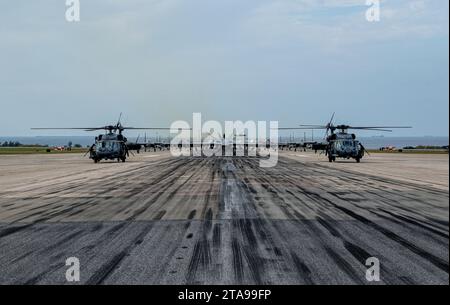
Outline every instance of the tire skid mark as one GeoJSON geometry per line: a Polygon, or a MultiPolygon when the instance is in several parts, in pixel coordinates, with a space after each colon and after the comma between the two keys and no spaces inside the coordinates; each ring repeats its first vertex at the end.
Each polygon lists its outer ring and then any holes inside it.
{"type": "Polygon", "coordinates": [[[441,231],[430,227],[430,226],[422,224],[418,220],[414,220],[413,217],[404,216],[397,214],[395,214],[382,208],[378,209],[387,214],[404,222],[407,223],[411,224],[415,226],[433,233],[447,239],[449,238],[448,232],[446,233],[445,233],[441,231]]]}
{"type": "Polygon", "coordinates": [[[235,278],[236,285],[237,284],[242,284],[243,282],[244,267],[242,259],[241,247],[238,240],[234,237],[231,244],[232,248],[233,262],[233,267],[235,278]]]}
{"type": "MultiPolygon", "coordinates": [[[[244,193],[239,200],[245,204],[245,209],[234,211],[232,221],[232,234],[233,269],[235,274],[235,278],[239,283],[246,282],[244,275],[250,275],[249,283],[271,284],[265,280],[267,271],[283,270],[287,264],[282,252],[277,250],[275,239],[272,237],[273,227],[268,225],[268,223],[262,219],[259,213],[251,191],[242,192],[241,189],[250,190],[248,186],[249,181],[242,178],[249,176],[248,172],[244,170],[255,165],[258,159],[245,158],[241,158],[235,161],[237,163],[236,168],[244,169],[241,171],[232,171],[224,176],[234,181],[238,188],[235,192],[240,194],[244,193]],[[276,256],[278,259],[265,259],[262,253],[266,253],[271,257],[276,256]],[[269,252],[273,249],[273,253],[269,252]]],[[[228,187],[229,183],[225,183],[224,186],[228,187]]]]}
{"type": "Polygon", "coordinates": [[[344,258],[331,248],[327,246],[325,246],[325,250],[335,263],[338,267],[339,268],[337,269],[342,271],[353,280],[354,283],[360,284],[364,284],[362,278],[358,275],[362,273],[357,273],[354,269],[344,258]]]}
{"type": "MultiPolygon", "coordinates": [[[[317,274],[314,265],[307,264],[311,249],[292,242],[292,236],[286,235],[286,228],[297,229],[308,236],[314,245],[318,244],[325,262],[329,258],[338,265],[337,270],[353,282],[360,283],[364,280],[364,261],[369,256],[381,257],[368,242],[354,242],[359,238],[337,219],[342,217],[367,234],[380,233],[381,242],[399,244],[408,251],[402,256],[408,259],[407,254],[426,265],[421,267],[430,273],[448,268],[448,262],[420,248],[372,219],[384,219],[396,226],[403,225],[420,235],[420,239],[430,240],[441,249],[448,239],[448,220],[437,219],[438,212],[446,210],[441,203],[449,194],[417,188],[399,182],[391,188],[386,181],[374,184],[370,177],[353,173],[343,173],[336,169],[320,168],[311,165],[287,163],[282,157],[276,169],[259,168],[257,158],[181,158],[164,162],[164,166],[145,166],[128,174],[120,174],[120,179],[109,178],[107,187],[99,186],[93,179],[78,185],[71,184],[66,190],[52,189],[54,195],[70,193],[79,190],[94,194],[109,192],[113,196],[86,198],[84,202],[70,198],[46,198],[38,196],[20,202],[20,208],[31,206],[28,211],[16,210],[22,221],[39,215],[39,221],[0,229],[0,237],[23,233],[29,230],[39,230],[33,225],[60,217],[102,212],[100,208],[94,208],[108,202],[103,208],[114,209],[115,216],[128,210],[128,218],[134,211],[137,217],[151,212],[152,219],[159,223],[172,212],[188,218],[179,239],[194,244],[190,259],[177,262],[186,264],[187,273],[183,275],[187,283],[192,284],[229,280],[222,272],[224,262],[231,264],[233,283],[268,284],[281,273],[286,272],[284,278],[308,284],[323,282],[323,277],[317,274]],[[271,212],[266,206],[279,208],[283,222],[272,221],[271,212]],[[187,231],[196,216],[201,219],[199,229],[191,234],[187,231]],[[115,202],[115,198],[132,202],[128,207],[115,202]],[[359,192],[348,191],[350,185],[362,186],[359,192]],[[223,219],[226,206],[231,209],[230,218],[223,219]],[[431,194],[433,204],[425,204],[424,197],[431,194]],[[224,249],[230,249],[229,261],[224,261],[224,249]],[[45,205],[34,207],[36,200],[44,201],[45,205]],[[406,189],[399,192],[396,187],[406,189]]],[[[101,234],[99,238],[84,246],[86,256],[96,259],[95,249],[101,249],[112,243],[121,244],[100,267],[97,274],[89,279],[89,283],[107,283],[119,277],[128,256],[143,243],[145,238],[152,230],[146,226],[135,233],[129,225],[139,221],[121,221],[101,234]],[[119,242],[126,235],[126,245],[119,242]]],[[[41,251],[56,257],[62,253],[53,253],[71,241],[77,241],[82,233],[73,230],[57,237],[53,243],[41,251]]],[[[167,257],[158,269],[159,278],[166,276],[181,240],[167,250],[167,257]]],[[[396,270],[384,270],[383,283],[415,283],[413,278],[391,274],[396,270]]],[[[27,283],[39,283],[58,269],[56,265],[30,279],[27,283]]],[[[168,223],[159,239],[169,236],[171,227],[168,223]]],[[[392,264],[383,256],[383,269],[392,264]]],[[[27,252],[19,261],[33,253],[27,252]]],[[[2,199],[2,206],[9,204],[2,199]]],[[[101,230],[101,225],[94,230],[101,230]]]]}
{"type": "Polygon", "coordinates": [[[300,281],[307,285],[311,285],[315,284],[312,278],[312,272],[304,262],[298,257],[296,253],[292,252],[290,252],[291,258],[296,268],[298,277],[300,281]]]}
{"type": "MultiPolygon", "coordinates": [[[[154,221],[146,225],[137,236],[135,236],[127,246],[121,251],[117,254],[112,257],[108,262],[103,265],[87,280],[86,284],[90,285],[95,284],[102,284],[119,266],[123,259],[133,251],[133,249],[141,244],[146,235],[150,233],[154,226],[154,221]]],[[[128,225],[132,224],[128,221],[128,225]]],[[[123,229],[124,229],[128,226],[124,226],[123,229]]]]}
{"type": "MultiPolygon", "coordinates": [[[[157,187],[158,191],[151,197],[145,201],[139,209],[135,210],[131,216],[126,219],[130,221],[136,219],[140,215],[144,213],[162,196],[165,195],[166,191],[174,185],[175,181],[185,174],[189,169],[189,162],[184,162],[177,165],[176,169],[172,169],[169,174],[165,175],[164,179],[160,182],[164,185],[161,187],[157,187]],[[181,167],[184,167],[183,171],[180,174],[181,167]]],[[[177,187],[172,193],[176,193],[181,187],[177,187]]],[[[164,203],[160,203],[160,207],[161,205],[164,203]]],[[[170,197],[170,192],[169,195],[170,197]]]]}
{"type": "Polygon", "coordinates": [[[192,284],[197,282],[195,280],[199,271],[207,271],[210,267],[212,259],[211,256],[211,250],[210,243],[204,231],[200,238],[196,241],[191,259],[188,266],[187,279],[186,279],[188,284],[192,284]]]}
{"type": "MultiPolygon", "coordinates": [[[[368,252],[357,246],[353,246],[347,240],[343,239],[340,233],[323,219],[319,217],[318,218],[319,223],[325,227],[329,231],[331,235],[342,239],[346,249],[359,261],[363,264],[362,259],[362,252],[366,257],[366,259],[371,256],[368,252]]],[[[303,194],[307,194],[310,199],[314,202],[324,202],[326,203],[328,199],[323,201],[321,197],[314,193],[309,193],[305,191],[302,191],[303,194]]],[[[266,189],[268,189],[271,194],[277,194],[282,193],[282,190],[277,190],[273,193],[273,185],[271,190],[266,184],[266,189]]],[[[294,213],[297,220],[300,216],[296,213],[294,213]]],[[[289,211],[285,210],[285,214],[289,215],[289,211]]],[[[272,179],[268,176],[267,180],[272,179]]]]}
{"type": "Polygon", "coordinates": [[[340,206],[333,204],[334,206],[350,216],[358,220],[364,224],[369,226],[375,229],[387,237],[403,246],[431,263],[440,269],[448,274],[449,272],[449,263],[446,261],[416,246],[408,241],[397,234],[373,222],[362,216],[357,214],[352,211],[340,206]]]}
{"type": "MultiPolygon", "coordinates": [[[[32,208],[27,211],[24,211],[20,213],[25,214],[31,210],[39,209],[40,210],[46,207],[50,206],[55,203],[59,203],[61,202],[61,198],[56,198],[53,203],[47,204],[46,205],[33,208],[32,208]]],[[[28,216],[23,217],[16,221],[22,221],[28,218],[29,214],[28,216]]],[[[108,189],[111,190],[117,189],[117,186],[115,185],[111,187],[108,189]]],[[[39,212],[37,213],[32,214],[33,216],[38,215],[42,212],[39,212]]],[[[82,186],[82,188],[86,188],[86,186],[85,184],[81,184],[82,186]]],[[[73,187],[69,187],[65,189],[73,189],[73,187]]],[[[96,185],[94,185],[94,187],[99,187],[96,185]]],[[[43,197],[39,197],[37,198],[41,198],[43,197]]],[[[119,181],[118,181],[119,183],[121,182],[119,181]]],[[[92,183],[93,182],[89,183],[92,184],[92,183]]],[[[147,167],[146,165],[145,167],[147,167]]],[[[94,178],[93,180],[95,180],[94,178]]],[[[88,186],[87,188],[89,188],[88,186]]],[[[117,185],[117,182],[116,183],[117,185]]],[[[63,199],[64,201],[64,198],[63,199]]]]}
{"type": "Polygon", "coordinates": [[[196,210],[193,210],[189,213],[188,218],[190,220],[191,220],[195,217],[196,213],[196,210]]]}

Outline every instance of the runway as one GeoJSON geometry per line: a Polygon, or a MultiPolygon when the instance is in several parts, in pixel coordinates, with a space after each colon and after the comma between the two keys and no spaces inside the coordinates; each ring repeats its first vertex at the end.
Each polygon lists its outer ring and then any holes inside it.
{"type": "Polygon", "coordinates": [[[449,284],[449,163],[448,155],[375,154],[358,164],[348,161],[329,164],[325,157],[306,152],[280,152],[278,164],[275,168],[260,168],[258,158],[239,157],[227,158],[173,157],[167,152],[144,153],[133,157],[125,163],[94,163],[78,154],[56,155],[0,156],[0,284],[66,284],[66,257],[78,257],[81,264],[81,284],[379,284],[366,281],[366,258],[377,257],[381,265],[381,284],[449,284]]]}

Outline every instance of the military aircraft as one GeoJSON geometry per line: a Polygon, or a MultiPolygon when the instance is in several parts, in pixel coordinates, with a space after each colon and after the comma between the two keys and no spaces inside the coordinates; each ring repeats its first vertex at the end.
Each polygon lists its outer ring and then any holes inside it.
{"type": "Polygon", "coordinates": [[[156,141],[149,141],[147,140],[147,136],[145,133],[144,137],[144,141],[140,141],[140,135],[138,135],[135,142],[128,142],[127,145],[129,151],[135,151],[139,154],[142,149],[145,153],[149,149],[153,149],[155,152],[158,148],[161,152],[161,150],[170,149],[170,143],[166,141],[167,142],[164,142],[159,139],[156,141]]]}
{"type": "Polygon", "coordinates": [[[121,124],[121,120],[122,114],[120,114],[118,121],[115,125],[109,125],[98,127],[94,127],[60,128],[32,128],[32,130],[81,130],[90,131],[105,130],[105,133],[95,137],[95,143],[90,148],[88,152],[92,160],[96,163],[100,162],[102,160],[115,160],[125,162],[131,150],[136,149],[140,143],[129,143],[126,137],[122,134],[124,130],[170,130],[170,128],[144,128],[126,127],[121,124]]]}
{"type": "Polygon", "coordinates": [[[129,142],[127,143],[127,147],[128,151],[132,151],[134,150],[139,154],[141,149],[143,148],[146,149],[147,142],[145,138],[144,142],[139,142],[140,138],[140,136],[139,134],[135,142],[129,142]]]}
{"type": "Polygon", "coordinates": [[[308,143],[313,150],[324,150],[329,162],[334,162],[338,158],[349,159],[354,158],[358,164],[359,163],[367,151],[361,142],[356,139],[356,134],[349,134],[347,130],[366,130],[373,131],[392,132],[392,129],[405,128],[413,128],[409,126],[353,126],[341,124],[342,125],[334,125],[333,122],[335,114],[334,112],[329,122],[325,125],[300,125],[300,127],[288,128],[279,128],[279,130],[311,129],[325,129],[325,142],[314,142],[308,143]]]}

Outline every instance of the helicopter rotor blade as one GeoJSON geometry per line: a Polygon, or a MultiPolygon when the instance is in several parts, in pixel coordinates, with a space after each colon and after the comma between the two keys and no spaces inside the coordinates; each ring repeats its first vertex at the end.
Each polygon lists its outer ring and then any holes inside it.
{"type": "Polygon", "coordinates": [[[282,130],[302,130],[319,129],[325,129],[323,128],[318,128],[302,127],[280,127],[278,128],[271,128],[273,131],[273,129],[282,130]]]}
{"type": "Polygon", "coordinates": [[[102,126],[104,127],[94,128],[85,129],[85,131],[90,131],[105,130],[115,130],[114,126],[102,126]]]}
{"type": "MultiPolygon", "coordinates": [[[[102,127],[64,127],[60,128],[48,127],[43,127],[31,128],[31,130],[81,130],[88,131],[107,130],[138,130],[170,130],[174,128],[162,128],[158,127],[152,128],[137,128],[133,127],[113,126],[104,126],[102,127]]],[[[181,128],[181,130],[191,130],[191,128],[181,128]]]]}
{"type": "Polygon", "coordinates": [[[79,130],[88,131],[107,130],[113,130],[114,128],[114,126],[103,126],[101,127],[56,127],[45,127],[31,128],[31,130],[79,130]]]}
{"type": "Polygon", "coordinates": [[[349,129],[408,129],[413,128],[410,126],[348,126],[349,129]]]}
{"type": "Polygon", "coordinates": [[[406,129],[413,128],[410,126],[362,126],[345,126],[347,130],[348,129],[359,130],[378,131],[389,132],[393,132],[392,128],[393,129],[406,129]]]}
{"type": "Polygon", "coordinates": [[[31,130],[84,130],[88,131],[93,130],[98,130],[105,129],[105,127],[89,127],[79,128],[65,127],[61,128],[45,127],[41,127],[37,128],[31,128],[31,130]]]}
{"type": "Polygon", "coordinates": [[[332,125],[333,119],[334,121],[335,113],[334,111],[332,115],[332,116],[328,124],[327,125],[326,131],[325,134],[325,138],[329,137],[328,136],[328,133],[332,125]]]}
{"type": "Polygon", "coordinates": [[[124,130],[181,130],[192,130],[192,128],[179,128],[155,127],[121,127],[124,130]]]}
{"type": "Polygon", "coordinates": [[[270,129],[287,130],[306,130],[319,129],[317,130],[323,129],[327,129],[327,126],[319,125],[298,125],[301,127],[284,127],[272,128],[270,129]]]}
{"type": "Polygon", "coordinates": [[[391,132],[392,132],[394,131],[389,129],[373,128],[350,128],[348,129],[361,130],[376,131],[391,132]]]}
{"type": "Polygon", "coordinates": [[[308,125],[300,124],[302,125],[298,125],[305,128],[303,129],[325,129],[328,127],[325,125],[308,125]]]}
{"type": "Polygon", "coordinates": [[[335,116],[335,112],[333,112],[332,116],[329,122],[330,125],[333,121],[335,116]]]}

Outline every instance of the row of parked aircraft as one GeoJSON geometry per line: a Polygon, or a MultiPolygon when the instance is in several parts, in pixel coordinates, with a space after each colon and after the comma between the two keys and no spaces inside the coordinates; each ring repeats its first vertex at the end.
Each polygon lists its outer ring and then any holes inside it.
{"type": "MultiPolygon", "coordinates": [[[[316,151],[323,151],[328,158],[329,162],[334,162],[336,158],[355,159],[358,164],[367,151],[361,142],[356,139],[356,134],[347,132],[350,130],[362,130],[392,132],[392,129],[403,128],[412,128],[408,126],[365,126],[333,125],[334,113],[329,122],[325,125],[301,125],[297,127],[289,127],[277,128],[280,130],[317,129],[321,129],[325,130],[324,141],[320,142],[315,141],[298,143],[279,144],[278,148],[281,149],[294,147],[295,149],[307,147],[316,151]]],[[[115,160],[125,162],[131,151],[135,151],[139,153],[142,150],[152,149],[154,150],[171,148],[169,143],[149,143],[146,138],[141,143],[139,138],[134,142],[128,142],[128,139],[122,134],[126,130],[170,130],[170,128],[162,128],[148,127],[142,128],[126,127],[121,124],[121,115],[118,121],[115,125],[108,125],[99,127],[79,128],[31,128],[35,130],[50,129],[75,129],[89,131],[105,130],[105,133],[98,135],[88,152],[92,160],[96,163],[102,160],[115,160]]],[[[225,135],[222,139],[211,145],[226,146],[225,135]]],[[[252,144],[246,143],[247,148],[252,144]]],[[[235,146],[237,143],[229,143],[235,146]]],[[[254,145],[258,148],[258,143],[254,145]]]]}

